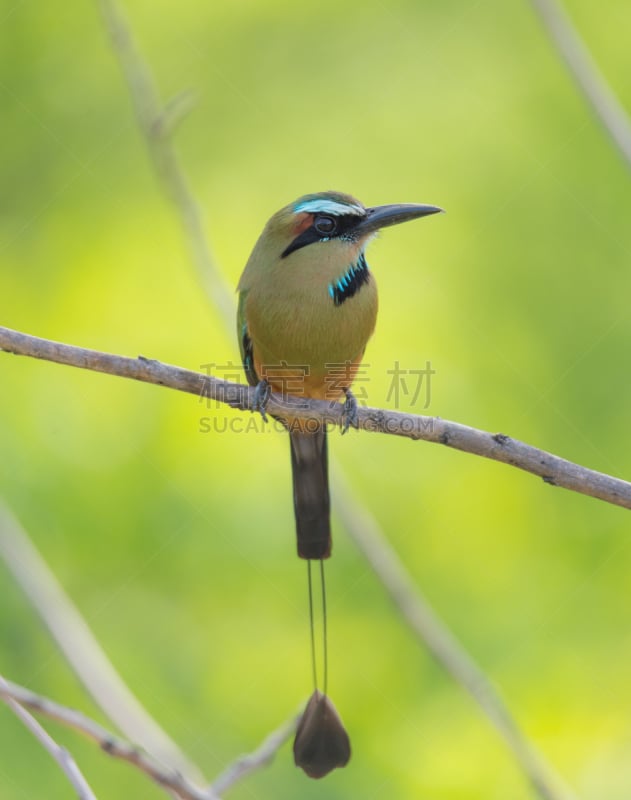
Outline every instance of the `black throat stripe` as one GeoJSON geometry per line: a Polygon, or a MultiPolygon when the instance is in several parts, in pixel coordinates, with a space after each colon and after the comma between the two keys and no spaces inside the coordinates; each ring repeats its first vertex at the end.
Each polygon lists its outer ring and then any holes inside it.
{"type": "Polygon", "coordinates": [[[333,301],[335,306],[339,306],[344,303],[347,299],[355,295],[364,284],[368,283],[370,276],[369,270],[363,251],[356,264],[350,266],[347,271],[334,282],[330,283],[328,287],[328,292],[333,301]]]}

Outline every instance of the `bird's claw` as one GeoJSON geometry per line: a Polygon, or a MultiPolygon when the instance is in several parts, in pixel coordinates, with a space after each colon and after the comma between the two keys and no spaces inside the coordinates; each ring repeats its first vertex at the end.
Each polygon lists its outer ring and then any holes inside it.
{"type": "Polygon", "coordinates": [[[271,391],[270,384],[264,379],[259,381],[255,388],[253,405],[252,406],[252,413],[259,412],[264,422],[267,422],[266,408],[270,397],[271,391]]]}
{"type": "Polygon", "coordinates": [[[346,398],[343,406],[342,419],[342,434],[345,434],[351,426],[358,429],[358,406],[357,401],[350,389],[345,389],[346,398]]]}

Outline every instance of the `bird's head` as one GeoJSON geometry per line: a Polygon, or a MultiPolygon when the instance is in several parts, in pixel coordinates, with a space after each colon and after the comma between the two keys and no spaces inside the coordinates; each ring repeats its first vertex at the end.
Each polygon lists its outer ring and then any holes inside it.
{"type": "Polygon", "coordinates": [[[331,287],[330,293],[332,298],[336,280],[361,260],[368,241],[382,228],[440,212],[441,208],[432,205],[400,204],[366,207],[352,196],[339,192],[329,191],[304,196],[283,208],[271,217],[258,240],[241,280],[240,289],[248,288],[250,281],[267,273],[279,278],[281,274],[289,281],[293,279],[309,283],[314,280],[326,281],[331,287]]]}

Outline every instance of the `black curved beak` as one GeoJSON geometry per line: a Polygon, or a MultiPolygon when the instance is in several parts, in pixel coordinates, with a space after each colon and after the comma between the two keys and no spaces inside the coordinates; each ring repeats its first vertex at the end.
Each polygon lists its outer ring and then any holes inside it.
{"type": "Polygon", "coordinates": [[[355,231],[361,234],[369,233],[383,228],[437,213],[444,213],[443,209],[432,205],[410,204],[391,204],[366,209],[366,215],[355,227],[355,231]]]}

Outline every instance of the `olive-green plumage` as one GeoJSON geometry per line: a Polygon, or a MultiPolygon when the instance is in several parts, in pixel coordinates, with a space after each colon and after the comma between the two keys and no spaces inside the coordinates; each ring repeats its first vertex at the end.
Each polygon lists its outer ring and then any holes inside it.
{"type": "MultiPolygon", "coordinates": [[[[339,401],[348,390],[377,320],[377,286],[364,258],[365,246],[379,228],[439,211],[435,206],[403,205],[366,208],[352,197],[335,191],[305,196],[277,212],[267,223],[247,263],[239,283],[238,332],[245,372],[251,386],[265,380],[276,393],[339,401]]],[[[330,536],[326,430],[306,430],[303,423],[289,421],[299,557],[324,559],[330,555],[330,536]]]]}

